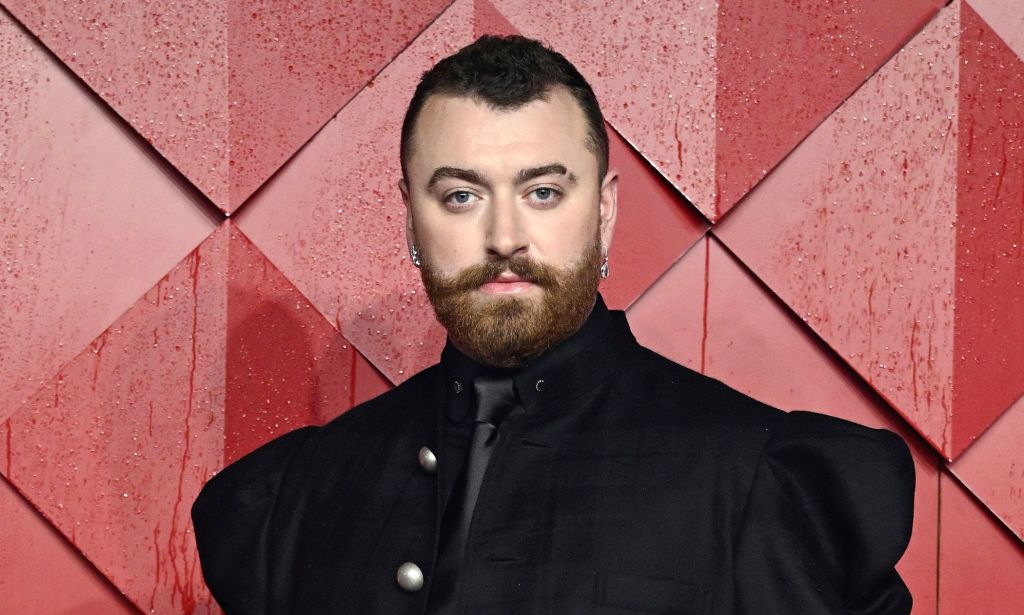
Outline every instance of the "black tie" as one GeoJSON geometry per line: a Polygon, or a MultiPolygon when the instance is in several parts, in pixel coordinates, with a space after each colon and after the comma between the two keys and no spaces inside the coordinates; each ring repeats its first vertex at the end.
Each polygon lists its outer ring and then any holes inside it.
{"type": "Polygon", "coordinates": [[[492,453],[498,442],[498,427],[507,414],[515,407],[516,399],[513,379],[509,378],[478,378],[473,382],[477,400],[477,408],[469,452],[462,472],[449,501],[443,518],[438,562],[429,602],[428,613],[437,614],[454,612],[456,591],[465,553],[469,530],[481,484],[492,453]]]}

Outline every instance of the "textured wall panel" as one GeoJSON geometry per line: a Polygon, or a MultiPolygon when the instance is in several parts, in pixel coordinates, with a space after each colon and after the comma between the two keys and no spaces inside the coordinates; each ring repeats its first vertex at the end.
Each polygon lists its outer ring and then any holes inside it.
{"type": "Polygon", "coordinates": [[[808,324],[945,454],[952,454],[948,413],[953,412],[952,401],[956,188],[957,38],[959,34],[959,6],[948,7],[787,157],[718,228],[718,236],[808,324]]]}
{"type": "Polygon", "coordinates": [[[959,455],[1024,389],[1020,339],[1024,338],[1024,213],[1018,205],[1024,196],[1024,166],[1021,62],[968,7],[955,2],[839,109],[778,168],[719,229],[722,238],[947,457],[959,455]]]}
{"type": "Polygon", "coordinates": [[[594,84],[609,121],[711,220],[717,220],[753,185],[937,10],[942,0],[890,0],[867,3],[847,0],[827,3],[741,0],[730,2],[645,2],[613,1],[596,4],[579,0],[546,3],[542,9],[525,0],[495,0],[496,7],[524,34],[544,39],[567,55],[594,84]]]}
{"type": "Polygon", "coordinates": [[[568,57],[593,85],[607,120],[705,215],[712,216],[714,199],[715,89],[716,8],[713,2],[670,3],[662,1],[638,3],[628,0],[610,0],[598,3],[572,0],[539,4],[522,0],[494,0],[494,5],[522,34],[542,39],[568,57]]]}
{"type": "Polygon", "coordinates": [[[943,472],[941,479],[941,519],[939,549],[940,566],[939,589],[939,615],[983,614],[988,615],[1019,615],[1024,599],[1024,546],[996,520],[952,478],[943,472]]]}
{"type": "MultiPolygon", "coordinates": [[[[37,614],[136,615],[140,613],[94,568],[80,556],[78,551],[4,480],[0,479],[0,558],[0,615],[37,614]],[[59,592],[54,590],[53,580],[59,580],[59,592]]],[[[0,434],[6,433],[6,424],[1,424],[0,434]]],[[[0,452],[6,447],[5,439],[0,442],[0,452]]]]}
{"type": "Polygon", "coordinates": [[[629,310],[629,319],[639,342],[672,359],[701,371],[767,403],[786,410],[802,409],[819,411],[874,427],[896,430],[910,444],[917,472],[913,538],[898,568],[915,597],[915,615],[935,613],[935,581],[937,573],[935,542],[938,536],[938,457],[912,430],[820,342],[814,339],[800,321],[712,238],[696,246],[629,310]],[[665,313],[666,306],[677,306],[675,313],[665,313]],[[704,307],[696,314],[693,305],[704,307]]]}
{"type": "Polygon", "coordinates": [[[358,3],[323,0],[304,0],[245,2],[221,0],[228,5],[228,97],[225,103],[230,103],[230,209],[234,210],[451,2],[447,0],[364,0],[358,3]]]}
{"type": "Polygon", "coordinates": [[[708,223],[636,152],[609,126],[610,154],[609,166],[620,173],[618,210],[614,236],[609,258],[612,275],[601,283],[601,291],[611,309],[623,309],[632,303],[696,242],[706,230],[708,223]]]}
{"type": "Polygon", "coordinates": [[[958,175],[957,185],[955,318],[952,451],[963,450],[1024,391],[1024,223],[1024,61],[1002,42],[982,19],[965,2],[961,15],[958,175]]]}
{"type": "Polygon", "coordinates": [[[982,501],[1011,531],[1024,541],[1024,397],[1022,397],[988,429],[984,435],[952,464],[950,469],[978,499],[982,501]]]}
{"type": "Polygon", "coordinates": [[[162,169],[148,147],[0,9],[0,154],[0,420],[8,416],[196,245],[216,227],[200,199],[190,188],[179,184],[175,174],[162,169]]]}
{"type": "Polygon", "coordinates": [[[223,0],[188,0],[176,4],[174,11],[168,11],[164,3],[127,3],[116,0],[84,0],[76,2],[40,2],[33,0],[4,0],[4,5],[92,89],[205,194],[221,206],[227,205],[229,173],[228,160],[229,115],[228,96],[227,3],[223,0]]]}
{"type": "Polygon", "coordinates": [[[238,226],[318,309],[383,373],[397,383],[434,361],[445,335],[432,315],[416,269],[408,262],[405,238],[405,211],[398,188],[400,176],[398,154],[400,123],[419,75],[435,62],[470,41],[473,5],[464,0],[454,4],[340,113],[256,195],[238,217],[238,226]]]}
{"type": "Polygon", "coordinates": [[[977,12],[985,21],[1019,57],[1024,57],[1024,11],[1019,0],[968,0],[967,4],[977,12]]]}
{"type": "Polygon", "coordinates": [[[445,7],[449,0],[422,0],[411,4],[397,0],[368,0],[358,3],[321,1],[283,2],[230,2],[226,0],[195,0],[176,4],[171,12],[163,4],[147,5],[96,0],[67,4],[8,0],[7,7],[162,154],[225,211],[233,211],[355,93],[445,7]]]}
{"type": "Polygon", "coordinates": [[[716,162],[716,215],[725,213],[843,100],[933,16],[946,0],[843,0],[828,2],[793,2],[789,0],[729,0],[721,3],[717,27],[716,162]]]}
{"type": "Polygon", "coordinates": [[[224,463],[230,463],[270,439],[303,425],[326,422],[354,404],[355,350],[237,229],[231,228],[227,280],[227,312],[225,425],[224,463]]]}
{"type": "Polygon", "coordinates": [[[9,447],[4,475],[142,611],[164,613],[204,613],[213,608],[213,601],[203,584],[190,525],[190,506],[200,486],[222,463],[226,306],[227,234],[222,228],[167,274],[128,311],[67,366],[24,407],[8,419],[9,447]]]}

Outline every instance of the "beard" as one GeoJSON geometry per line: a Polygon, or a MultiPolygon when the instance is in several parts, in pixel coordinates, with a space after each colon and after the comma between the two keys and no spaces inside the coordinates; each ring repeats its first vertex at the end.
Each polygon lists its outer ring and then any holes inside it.
{"type": "Polygon", "coordinates": [[[498,368],[518,368],[540,355],[551,346],[567,338],[581,327],[593,307],[600,279],[599,269],[602,258],[599,238],[595,237],[576,264],[562,268],[536,262],[528,257],[501,258],[468,267],[453,277],[445,277],[425,260],[421,269],[422,280],[439,322],[447,329],[449,337],[455,346],[481,364],[498,368]],[[480,297],[474,291],[503,272],[510,272],[539,286],[542,292],[540,299],[509,296],[480,297]]]}

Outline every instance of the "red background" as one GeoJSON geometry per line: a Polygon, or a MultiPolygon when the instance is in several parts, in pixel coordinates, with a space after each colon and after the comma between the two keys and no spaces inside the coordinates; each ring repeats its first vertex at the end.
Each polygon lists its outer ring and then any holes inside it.
{"type": "Polygon", "coordinates": [[[1020,613],[1024,605],[1024,10],[1018,0],[736,0],[677,2],[473,0],[326,2],[189,1],[177,4],[0,0],[0,519],[0,613],[217,613],[202,581],[187,512],[201,484],[219,469],[276,434],[335,416],[435,361],[443,337],[405,252],[397,151],[400,118],[420,72],[480,34],[518,32],[547,41],[568,56],[592,82],[607,113],[614,165],[622,172],[620,220],[604,297],[627,314],[641,343],[779,407],[813,409],[897,430],[912,446],[919,473],[914,537],[900,569],[915,596],[915,614],[1020,613]]]}

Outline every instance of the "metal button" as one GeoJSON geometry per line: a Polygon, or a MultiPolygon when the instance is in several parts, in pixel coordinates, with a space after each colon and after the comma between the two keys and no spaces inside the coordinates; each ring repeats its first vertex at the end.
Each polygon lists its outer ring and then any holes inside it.
{"type": "Polygon", "coordinates": [[[424,586],[424,576],[421,569],[415,563],[409,562],[405,562],[397,569],[396,579],[399,586],[404,590],[411,593],[418,591],[424,586]]]}
{"type": "Polygon", "coordinates": [[[454,393],[457,395],[461,393],[463,389],[463,387],[460,381],[456,380],[454,380],[452,386],[454,393]]]}
{"type": "Polygon", "coordinates": [[[434,475],[437,470],[437,458],[433,451],[426,447],[422,447],[418,453],[418,459],[420,467],[428,474],[434,475]]]}
{"type": "Polygon", "coordinates": [[[545,380],[544,379],[540,379],[536,381],[535,385],[535,389],[540,393],[543,389],[545,384],[545,380]]]}

